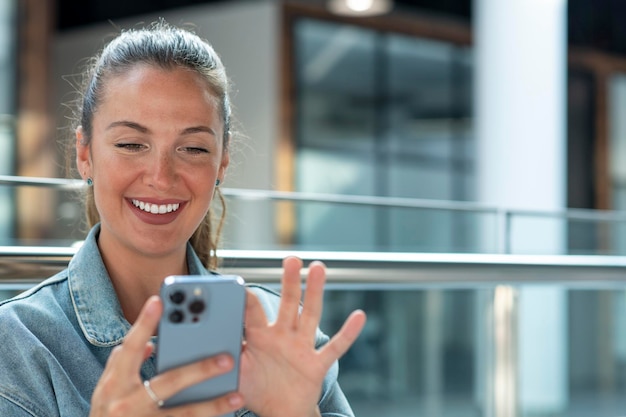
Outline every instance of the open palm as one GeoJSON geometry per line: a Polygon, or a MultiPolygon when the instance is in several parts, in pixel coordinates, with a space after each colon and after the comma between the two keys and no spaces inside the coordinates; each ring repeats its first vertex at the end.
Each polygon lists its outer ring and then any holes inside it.
{"type": "Polygon", "coordinates": [[[319,349],[315,347],[316,333],[322,312],[325,277],[325,267],[320,261],[310,264],[303,304],[300,311],[301,288],[300,271],[303,263],[298,258],[290,257],[283,261],[284,270],[280,305],[276,321],[269,323],[261,304],[254,294],[248,292],[246,312],[246,341],[241,360],[241,391],[248,409],[263,417],[291,417],[295,416],[310,417],[320,415],[317,405],[321,392],[323,380],[333,363],[345,353],[357,338],[365,323],[365,314],[359,310],[353,312],[336,335],[326,344],[319,349]]]}

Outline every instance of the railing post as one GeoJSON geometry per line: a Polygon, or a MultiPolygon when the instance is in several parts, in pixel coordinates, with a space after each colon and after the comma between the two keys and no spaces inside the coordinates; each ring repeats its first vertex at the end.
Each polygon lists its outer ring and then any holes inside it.
{"type": "Polygon", "coordinates": [[[518,325],[517,327],[518,306],[515,287],[499,285],[495,289],[493,299],[493,322],[494,330],[493,335],[494,351],[493,364],[493,387],[494,417],[516,417],[518,413],[518,389],[517,376],[518,372],[517,351],[518,325]]]}
{"type": "Polygon", "coordinates": [[[477,334],[480,339],[477,343],[477,367],[482,370],[476,381],[477,394],[476,398],[482,409],[482,417],[517,417],[519,413],[518,398],[517,321],[518,304],[517,299],[517,292],[512,285],[497,285],[490,289],[478,292],[478,322],[481,327],[477,334]]]}
{"type": "Polygon", "coordinates": [[[510,228],[511,228],[510,221],[511,223],[511,212],[507,209],[497,209],[496,214],[496,253],[503,254],[510,254],[511,248],[510,228]]]}
{"type": "MultiPolygon", "coordinates": [[[[518,391],[517,374],[518,362],[517,353],[518,331],[517,321],[518,305],[516,301],[516,291],[514,287],[509,285],[497,285],[494,290],[491,302],[491,318],[488,322],[489,330],[488,335],[489,339],[488,343],[492,350],[488,353],[489,373],[485,395],[493,397],[485,399],[491,404],[485,411],[485,417],[518,417],[518,391]]],[[[511,254],[512,247],[511,236],[511,227],[512,213],[507,209],[499,209],[497,216],[497,251],[501,254],[511,254]]]]}

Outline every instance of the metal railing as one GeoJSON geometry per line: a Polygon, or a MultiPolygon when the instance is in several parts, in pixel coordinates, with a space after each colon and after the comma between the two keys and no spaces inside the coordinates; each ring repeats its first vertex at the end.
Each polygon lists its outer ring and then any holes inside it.
{"type": "MultiPolygon", "coordinates": [[[[495,220],[495,253],[506,254],[511,253],[512,235],[511,231],[514,219],[524,218],[549,219],[568,221],[586,221],[598,223],[626,224],[626,212],[618,211],[581,209],[545,210],[534,210],[499,207],[473,202],[370,196],[275,191],[271,190],[265,190],[222,188],[222,194],[226,197],[243,201],[283,201],[297,203],[324,203],[336,205],[345,205],[369,207],[420,209],[436,210],[442,212],[453,212],[491,215],[495,220]]],[[[0,185],[46,187],[64,191],[78,190],[86,186],[83,180],[71,179],[11,176],[7,175],[0,175],[0,185]]]]}
{"type": "MultiPolygon", "coordinates": [[[[250,250],[219,250],[218,254],[222,260],[221,272],[241,275],[249,282],[278,285],[282,271],[281,262],[285,256],[296,255],[306,263],[320,259],[328,266],[328,284],[329,288],[362,289],[467,289],[486,288],[490,295],[488,317],[487,343],[491,358],[484,369],[488,396],[485,400],[484,417],[515,417],[519,415],[517,377],[517,307],[516,294],[520,285],[535,284],[558,284],[568,288],[622,288],[626,282],[626,257],[616,256],[480,254],[424,253],[405,253],[250,250]]],[[[517,215],[618,222],[626,221],[624,213],[577,210],[547,212],[496,208],[474,203],[448,202],[394,198],[328,195],[251,190],[222,189],[225,196],[245,200],[264,200],[314,202],[392,207],[437,209],[449,211],[467,211],[494,214],[500,219],[500,249],[504,253],[510,241],[510,226],[512,217],[517,215]]],[[[0,246],[0,288],[20,290],[27,288],[64,269],[78,248],[72,247],[0,246]]],[[[69,190],[83,187],[83,181],[0,176],[0,185],[50,187],[69,190]]]]}
{"type": "MultiPolygon", "coordinates": [[[[489,294],[484,311],[485,365],[480,371],[485,382],[484,417],[515,417],[519,415],[518,394],[518,375],[517,292],[519,286],[531,284],[559,284],[569,288],[623,288],[626,283],[626,258],[601,256],[537,256],[515,255],[374,253],[267,251],[248,251],[226,250],[219,253],[223,260],[220,272],[244,276],[247,282],[256,282],[278,287],[282,271],[281,262],[286,255],[299,256],[306,264],[313,260],[323,260],[328,268],[328,289],[402,291],[421,289],[455,290],[462,289],[482,289],[489,294]]],[[[65,267],[77,248],[25,247],[0,247],[0,289],[26,289],[65,267]]],[[[434,353],[436,361],[440,354],[434,353]]]]}
{"type": "MultiPolygon", "coordinates": [[[[220,271],[242,275],[249,280],[264,283],[279,283],[282,259],[288,256],[298,256],[306,263],[315,260],[322,260],[328,267],[328,282],[335,285],[354,284],[373,286],[380,284],[431,286],[452,286],[456,288],[467,288],[482,284],[496,285],[538,284],[547,282],[544,277],[550,277],[548,282],[580,287],[591,285],[609,288],[626,284],[626,257],[620,256],[471,254],[401,253],[269,250],[217,250],[221,261],[220,271]]],[[[30,285],[64,269],[78,248],[70,247],[0,246],[0,283],[7,284],[23,283],[30,285]]]]}

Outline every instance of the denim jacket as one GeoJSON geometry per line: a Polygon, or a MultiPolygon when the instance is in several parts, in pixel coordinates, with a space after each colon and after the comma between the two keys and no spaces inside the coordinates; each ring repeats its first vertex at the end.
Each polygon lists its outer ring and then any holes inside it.
{"type": "MultiPolygon", "coordinates": [[[[112,349],[121,343],[130,326],[123,314],[115,292],[104,265],[96,241],[100,226],[95,226],[88,235],[84,243],[70,262],[68,268],[15,298],[0,303],[0,416],[7,417],[76,417],[89,415],[91,397],[112,349]]],[[[338,367],[336,362],[325,377],[319,405],[323,417],[354,416],[337,382],[338,367]]],[[[250,286],[261,301],[270,321],[275,319],[279,300],[277,294],[260,286],[250,286]]],[[[195,275],[209,274],[189,244],[187,254],[189,273],[195,275]]],[[[150,379],[156,372],[154,355],[143,363],[141,373],[142,379],[150,379]]],[[[242,409],[236,413],[236,417],[257,417],[252,412],[242,409]]],[[[318,330],[316,346],[324,343],[329,339],[318,330]]]]}

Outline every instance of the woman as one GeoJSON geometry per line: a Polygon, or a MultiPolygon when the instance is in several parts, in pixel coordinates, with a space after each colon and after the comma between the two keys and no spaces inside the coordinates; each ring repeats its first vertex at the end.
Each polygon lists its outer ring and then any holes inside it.
{"type": "Polygon", "coordinates": [[[147,29],[124,32],[106,46],[88,74],[79,111],[80,126],[76,127],[76,160],[79,173],[87,183],[87,216],[93,227],[67,269],[33,289],[0,305],[0,416],[217,416],[237,410],[237,416],[279,417],[352,416],[352,412],[337,382],[337,359],[350,347],[363,327],[366,315],[359,311],[352,314],[341,329],[330,341],[316,329],[321,315],[325,268],[319,261],[310,265],[305,296],[300,311],[300,259],[285,258],[281,298],[260,287],[249,287],[246,308],[246,341],[242,351],[239,390],[214,400],[165,409],[161,402],[187,387],[229,371],[233,365],[232,357],[221,355],[156,375],[153,352],[159,338],[154,337],[163,306],[157,295],[163,279],[168,275],[207,274],[215,267],[215,234],[211,229],[209,206],[228,167],[231,114],[224,67],[211,47],[195,35],[160,22],[147,29]]]}

